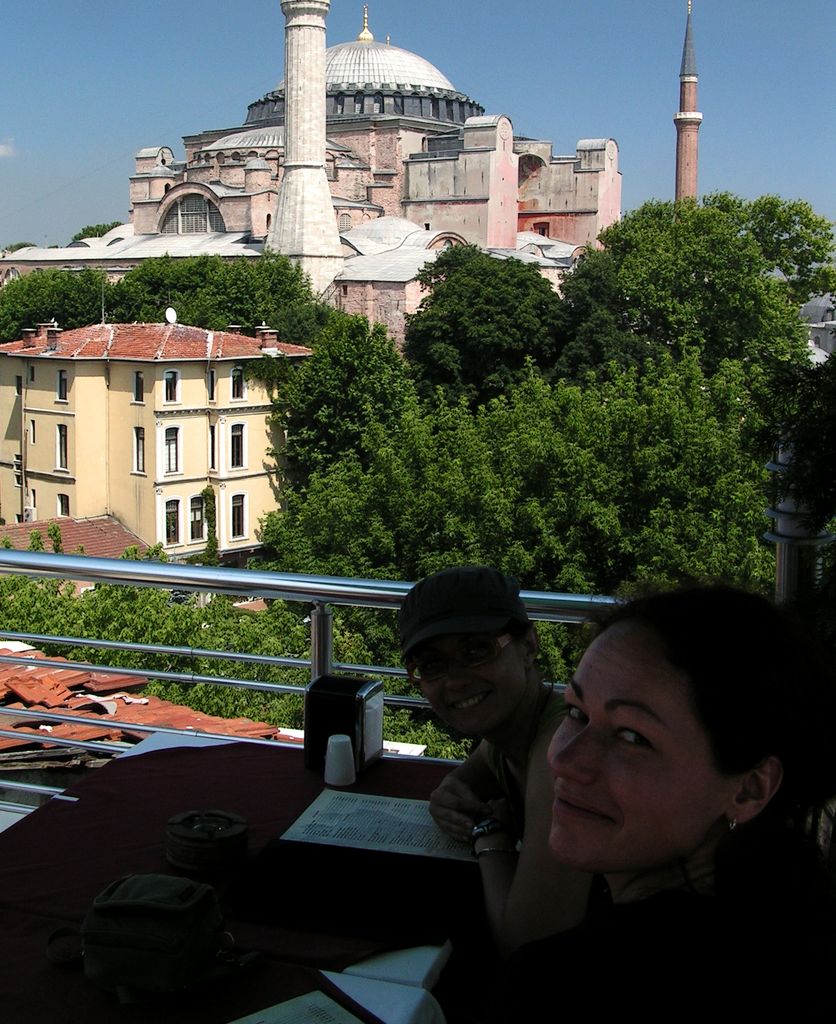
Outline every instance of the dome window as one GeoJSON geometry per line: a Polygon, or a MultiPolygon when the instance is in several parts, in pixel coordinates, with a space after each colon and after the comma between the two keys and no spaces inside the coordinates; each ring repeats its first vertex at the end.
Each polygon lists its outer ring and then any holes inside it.
{"type": "Polygon", "coordinates": [[[212,232],[222,232],[226,231],[223,219],[217,207],[202,196],[194,194],[186,196],[172,205],[166,214],[159,232],[165,234],[198,234],[212,232]]]}
{"type": "Polygon", "coordinates": [[[362,114],[364,111],[364,95],[361,93],[356,93],[354,100],[354,112],[357,114],[362,114]]]}

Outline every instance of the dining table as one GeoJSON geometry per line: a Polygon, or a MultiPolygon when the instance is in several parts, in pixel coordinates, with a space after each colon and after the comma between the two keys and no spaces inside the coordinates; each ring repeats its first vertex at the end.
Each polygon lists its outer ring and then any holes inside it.
{"type": "MultiPolygon", "coordinates": [[[[282,840],[282,835],[324,790],[322,773],[305,767],[302,749],[282,745],[233,742],[152,750],[135,756],[121,756],[99,768],[0,834],[0,1018],[6,1024],[127,1024],[151,1020],[169,1024],[227,1024],[310,991],[323,991],[359,1019],[373,1022],[444,1021],[427,989],[435,977],[401,978],[387,965],[416,949],[428,964],[483,912],[476,862],[282,840]],[[215,886],[236,951],[256,953],[253,965],[234,977],[128,1006],[89,981],[76,960],[46,955],[51,934],[77,932],[95,897],[115,880],[133,873],[184,874],[165,857],[168,819],[187,811],[211,809],[241,816],[247,822],[247,851],[237,863],[197,877],[215,886]],[[387,999],[364,998],[376,985],[387,999]]],[[[421,758],[380,758],[345,791],[425,801],[451,766],[421,758]]]]}

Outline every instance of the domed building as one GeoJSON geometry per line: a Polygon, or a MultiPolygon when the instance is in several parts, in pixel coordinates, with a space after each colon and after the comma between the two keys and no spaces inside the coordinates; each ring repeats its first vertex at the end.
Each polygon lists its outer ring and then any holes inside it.
{"type": "MultiPolygon", "coordinates": [[[[569,243],[588,244],[619,214],[620,192],[617,146],[612,140],[584,140],[570,157],[553,157],[549,142],[515,138],[508,117],[485,117],[484,107],[457,88],[444,73],[422,57],[403,48],[375,41],[365,13],[363,28],[356,40],[326,50],[327,174],[340,233],[380,216],[402,217],[427,230],[487,246],[514,247],[517,230],[530,230],[569,243]]],[[[216,129],[184,137],[185,161],[177,163],[168,149],[140,151],[130,186],[135,235],[205,231],[248,232],[251,239],[265,239],[269,233],[284,159],[285,90],[283,81],[275,90],[249,104],[245,124],[232,129],[216,129]]]]}
{"type": "MultiPolygon", "coordinates": [[[[351,232],[382,216],[408,222],[417,230],[404,248],[401,227],[395,229],[400,256],[389,268],[386,289],[407,287],[401,276],[414,273],[422,249],[424,262],[446,245],[468,242],[508,255],[525,248],[548,275],[565,271],[565,260],[554,262],[555,243],[571,250],[593,243],[602,229],[619,217],[621,192],[617,144],[611,139],[585,139],[571,155],[555,156],[549,141],[515,137],[509,117],[490,115],[428,60],[408,50],[375,40],[364,8],[363,28],[355,40],[325,50],[326,121],[325,171],[346,264],[327,293],[334,304],[373,315],[382,313],[369,298],[370,277],[381,264],[380,252],[365,252],[351,232]],[[543,239],[542,249],[532,256],[532,236],[543,239]]],[[[284,171],[286,98],[284,83],[249,104],[244,124],[185,136],[182,161],[165,145],[139,150],[130,184],[131,223],[102,239],[86,239],[74,249],[24,249],[0,261],[0,281],[46,266],[96,266],[116,277],[148,256],[217,253],[223,256],[258,256],[271,232],[284,171]]],[[[402,316],[417,304],[417,293],[395,299],[396,322],[383,315],[396,337],[402,334],[402,316]]]]}

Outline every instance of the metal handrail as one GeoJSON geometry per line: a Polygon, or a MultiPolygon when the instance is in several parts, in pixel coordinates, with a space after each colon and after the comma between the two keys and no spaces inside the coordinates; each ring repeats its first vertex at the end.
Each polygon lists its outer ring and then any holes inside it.
{"type": "MultiPolygon", "coordinates": [[[[411,587],[411,582],[284,573],[226,567],[187,565],[0,549],[0,573],[136,586],[211,592],[235,596],[286,600],[320,605],[332,604],[396,610],[411,587]]],[[[616,602],[612,597],[521,590],[520,596],[531,618],[540,621],[582,623],[597,611],[616,602]]]]}
{"type": "MultiPolygon", "coordinates": [[[[283,573],[222,567],[189,565],[0,549],[0,573],[43,578],[71,579],[100,584],[149,587],[298,602],[311,605],[311,658],[258,655],[165,645],[139,644],[108,640],[0,631],[0,638],[19,640],[28,643],[94,647],[104,650],[126,650],[154,655],[209,658],[282,668],[309,668],[312,678],[330,671],[404,677],[404,668],[334,662],[332,656],[333,623],[329,605],[397,610],[411,586],[410,582],[283,573]]],[[[39,666],[192,683],[204,683],[277,693],[304,693],[303,686],[189,673],[119,667],[44,658],[38,660],[39,666]]],[[[522,591],[520,596],[530,617],[536,621],[580,623],[616,602],[613,597],[522,591]]],[[[0,708],[0,716],[101,726],[102,721],[58,712],[0,708]]],[[[43,742],[109,753],[124,751],[124,745],[112,742],[71,740],[49,735],[43,742]]],[[[179,734],[186,730],[107,719],[109,725],[141,732],[179,734]]],[[[390,706],[413,709],[428,707],[426,699],[387,693],[384,700],[390,706]]],[[[0,656],[0,663],[31,665],[31,658],[9,653],[0,656]]],[[[276,741],[235,737],[248,743],[272,743],[276,741]]],[[[20,733],[0,728],[0,736],[20,737],[20,733]]],[[[200,732],[208,738],[229,739],[225,734],[200,732]]]]}

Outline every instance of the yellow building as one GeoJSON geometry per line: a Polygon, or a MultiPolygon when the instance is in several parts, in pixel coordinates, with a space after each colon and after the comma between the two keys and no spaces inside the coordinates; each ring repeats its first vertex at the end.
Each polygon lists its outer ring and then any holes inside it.
{"type": "Polygon", "coordinates": [[[272,452],[279,441],[267,419],[272,407],[264,387],[247,380],[245,365],[265,355],[297,359],[310,355],[310,349],[279,343],[275,331],[263,327],[255,339],[231,332],[209,331],[177,324],[102,324],[64,332],[51,323],[25,332],[23,338],[0,349],[0,414],[4,420],[0,447],[0,516],[9,523],[63,516],[79,519],[110,514],[149,545],[160,543],[172,558],[203,551],[207,537],[207,511],[202,493],[208,484],[214,491],[218,548],[226,560],[245,554],[258,545],[255,533],[260,517],[277,505],[278,484],[272,452]]]}

